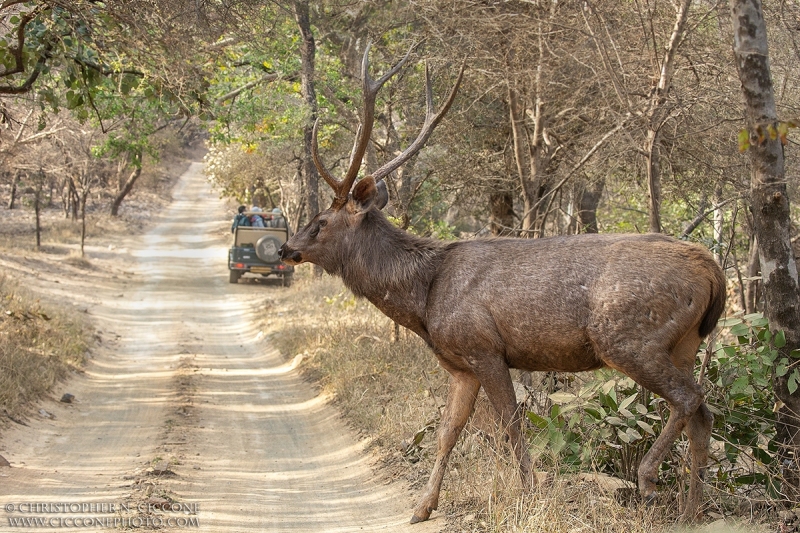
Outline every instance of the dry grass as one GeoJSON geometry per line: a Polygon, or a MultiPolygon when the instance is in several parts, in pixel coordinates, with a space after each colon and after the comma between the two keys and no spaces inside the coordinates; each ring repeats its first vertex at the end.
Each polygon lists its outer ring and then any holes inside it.
{"type": "MultiPolygon", "coordinates": [[[[90,341],[90,334],[86,321],[42,304],[29,293],[15,289],[12,281],[0,275],[0,412],[14,419],[21,419],[29,406],[51,390],[53,384],[67,375],[69,371],[81,367],[90,341]]],[[[170,191],[176,180],[187,168],[190,161],[202,159],[202,147],[191,153],[175,142],[163,155],[161,161],[147,160],[144,171],[132,193],[125,199],[118,218],[109,216],[114,191],[99,189],[91,193],[87,205],[86,228],[86,246],[104,247],[117,243],[118,237],[142,232],[152,221],[153,215],[163,210],[170,200],[170,191]]],[[[81,221],[67,217],[61,205],[57,189],[46,193],[40,215],[41,247],[35,245],[35,217],[29,193],[19,196],[16,209],[0,208],[0,253],[16,258],[27,258],[29,252],[42,262],[63,263],[84,270],[96,268],[77,250],[81,237],[81,221]]],[[[0,183],[0,195],[5,203],[10,192],[8,183],[0,183]]]]}
{"type": "MultiPolygon", "coordinates": [[[[116,236],[140,232],[146,225],[147,219],[166,202],[162,200],[157,203],[149,201],[146,208],[132,212],[128,216],[112,217],[99,208],[87,214],[86,227],[86,246],[105,246],[114,242],[116,236]]],[[[81,237],[81,221],[66,217],[61,209],[54,207],[42,211],[40,232],[41,242],[40,252],[57,255],[65,253],[68,246],[73,248],[79,245],[81,237]]],[[[29,209],[15,209],[11,211],[0,209],[0,217],[2,221],[0,228],[0,248],[8,252],[31,251],[36,250],[35,239],[35,217],[29,209]]]]}
{"type": "MultiPolygon", "coordinates": [[[[401,342],[391,343],[392,323],[367,302],[354,299],[338,280],[327,277],[313,281],[305,269],[299,270],[294,287],[270,293],[267,303],[279,318],[263,324],[266,333],[288,359],[302,353],[304,372],[335,398],[335,402],[350,424],[377,450],[389,475],[405,479],[418,494],[427,480],[435,455],[434,429],[446,397],[446,373],[439,368],[430,350],[413,334],[401,334],[401,342]],[[422,439],[415,446],[415,436],[422,439]]],[[[447,532],[631,532],[673,531],[678,507],[665,493],[662,503],[651,508],[640,504],[625,491],[615,491],[582,475],[559,475],[556,468],[539,476],[550,480],[533,495],[522,494],[516,463],[494,424],[486,398],[480,398],[476,413],[453,451],[441,494],[439,512],[447,515],[447,532]]],[[[701,529],[697,531],[739,531],[724,524],[716,529],[701,529]]],[[[756,531],[750,524],[741,530],[756,531]]]]}
{"type": "Polygon", "coordinates": [[[68,254],[64,261],[65,263],[78,268],[86,270],[91,269],[92,265],[91,261],[84,256],[81,256],[80,252],[76,250],[71,250],[68,254]]]}
{"type": "Polygon", "coordinates": [[[23,414],[27,405],[46,394],[56,382],[64,378],[72,370],[82,366],[87,348],[87,329],[83,321],[62,311],[45,306],[28,294],[18,289],[13,289],[7,277],[0,277],[0,407],[11,419],[19,419],[23,414]]]}

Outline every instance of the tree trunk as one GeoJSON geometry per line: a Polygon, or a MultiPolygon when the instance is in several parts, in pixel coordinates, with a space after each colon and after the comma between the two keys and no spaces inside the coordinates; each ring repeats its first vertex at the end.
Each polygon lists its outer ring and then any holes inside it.
{"type": "Polygon", "coordinates": [[[514,158],[520,180],[523,200],[522,229],[522,237],[536,237],[537,221],[540,231],[544,224],[541,219],[547,215],[547,210],[539,204],[546,191],[546,172],[555,151],[543,140],[545,135],[543,106],[541,100],[537,98],[532,111],[527,111],[534,120],[533,131],[529,133],[525,123],[526,109],[518,91],[512,88],[509,81],[508,95],[509,115],[512,133],[514,158]]]}
{"type": "Polygon", "coordinates": [[[746,275],[747,276],[745,294],[745,309],[748,314],[757,312],[759,309],[761,283],[758,278],[760,270],[760,265],[758,249],[758,241],[754,234],[750,240],[750,247],[746,275]]]}
{"type": "Polygon", "coordinates": [[[68,178],[68,209],[73,221],[78,221],[79,197],[75,183],[74,176],[72,174],[68,178]]]}
{"type": "Polygon", "coordinates": [[[42,187],[41,186],[41,182],[39,182],[34,194],[35,225],[35,237],[37,250],[41,245],[41,232],[40,209],[40,199],[42,187]]]}
{"type": "Polygon", "coordinates": [[[649,232],[660,233],[662,229],[660,216],[661,198],[661,161],[660,148],[661,136],[660,131],[669,116],[667,105],[667,95],[670,89],[675,67],[675,58],[678,47],[683,39],[685,29],[692,0],[682,0],[677,7],[676,20],[662,63],[657,84],[651,92],[648,110],[646,114],[648,119],[645,149],[647,156],[647,179],[649,198],[649,232]]]}
{"type": "Polygon", "coordinates": [[[662,228],[660,216],[661,196],[661,171],[659,147],[660,137],[659,133],[657,129],[652,129],[647,132],[646,153],[647,151],[647,177],[649,204],[649,232],[654,233],[660,233],[662,228]]]}
{"type": "Polygon", "coordinates": [[[512,134],[514,159],[520,181],[523,201],[522,232],[522,237],[531,237],[530,233],[533,229],[537,214],[535,206],[538,200],[538,184],[534,183],[534,178],[531,174],[529,139],[524,123],[525,119],[524,110],[517,91],[511,87],[511,82],[509,82],[508,94],[509,118],[512,134]]]}
{"type": "Polygon", "coordinates": [[[120,205],[129,193],[140,176],[142,171],[142,153],[140,149],[132,155],[131,163],[135,167],[133,171],[129,176],[125,183],[120,187],[119,191],[112,204],[111,211],[111,216],[118,216],[120,205]]]}
{"type": "Polygon", "coordinates": [[[119,192],[112,203],[111,212],[111,216],[118,216],[121,204],[129,193],[140,176],[142,171],[141,167],[137,167],[132,172],[119,192]]]}
{"type": "Polygon", "coordinates": [[[707,195],[703,193],[698,207],[697,208],[697,213],[694,219],[685,225],[679,238],[682,240],[687,239],[690,234],[705,220],[706,216],[707,195]]]}
{"type": "Polygon", "coordinates": [[[87,187],[82,193],[80,200],[81,233],[80,246],[81,257],[84,257],[85,253],[84,250],[86,234],[86,204],[89,193],[89,189],[87,187]]]}
{"type": "Polygon", "coordinates": [[[723,230],[724,220],[722,208],[722,185],[719,183],[715,189],[714,198],[714,202],[717,207],[714,209],[713,216],[713,236],[715,249],[714,250],[714,255],[717,262],[721,267],[724,267],[723,263],[724,259],[723,254],[724,249],[723,242],[723,230]]]}
{"type": "Polygon", "coordinates": [[[16,171],[13,178],[11,188],[9,201],[7,206],[9,210],[14,209],[15,205],[16,195],[17,189],[20,179],[20,171],[16,171]]]}
{"type": "Polygon", "coordinates": [[[70,200],[69,193],[69,178],[64,178],[60,188],[60,192],[62,207],[65,217],[65,219],[69,217],[70,200]]]}
{"type": "Polygon", "coordinates": [[[314,83],[315,71],[315,57],[316,47],[309,16],[309,6],[307,1],[297,1],[294,5],[296,18],[302,39],[300,47],[301,61],[301,94],[308,108],[308,117],[304,126],[304,139],[302,169],[306,187],[306,204],[308,217],[314,217],[319,211],[318,184],[318,174],[311,155],[311,149],[313,126],[317,118],[318,110],[314,83]]]}
{"type": "Polygon", "coordinates": [[[79,209],[80,197],[77,189],[73,189],[71,194],[72,194],[71,216],[73,221],[77,221],[79,214],[79,209]]]}
{"type": "Polygon", "coordinates": [[[547,81],[543,79],[543,67],[545,60],[545,36],[550,30],[550,25],[555,19],[555,3],[551,3],[549,14],[548,28],[544,27],[543,21],[539,21],[536,34],[538,57],[532,86],[529,91],[533,96],[533,102],[523,99],[523,93],[509,82],[508,91],[509,109],[513,136],[515,160],[521,181],[523,196],[522,237],[532,237],[543,236],[544,227],[550,204],[543,209],[540,203],[547,190],[547,175],[553,157],[558,148],[556,142],[548,136],[546,129],[545,103],[542,99],[547,81]],[[530,117],[533,123],[530,133],[526,125],[526,116],[530,117]],[[523,168],[527,163],[527,169],[523,168]]]}
{"type": "Polygon", "coordinates": [[[604,186],[604,180],[601,179],[593,184],[585,186],[580,195],[577,217],[579,227],[578,228],[578,233],[598,233],[597,215],[597,211],[604,186]]]}
{"type": "MultiPolygon", "coordinates": [[[[313,161],[311,150],[313,131],[313,127],[318,115],[318,109],[314,82],[315,78],[315,57],[316,47],[309,16],[309,4],[307,0],[294,2],[295,17],[302,37],[300,48],[301,60],[301,94],[308,108],[308,117],[303,129],[303,149],[302,174],[305,181],[306,203],[306,212],[309,218],[315,216],[319,211],[319,191],[318,186],[319,176],[313,161]]],[[[321,267],[315,265],[314,271],[315,277],[321,277],[322,273],[321,267]]]]}
{"type": "Polygon", "coordinates": [[[496,191],[491,193],[489,198],[490,216],[490,229],[493,236],[508,236],[513,234],[514,214],[512,193],[505,191],[496,191]]]}
{"type": "MultiPolygon", "coordinates": [[[[759,258],[762,269],[765,313],[773,330],[785,331],[786,345],[778,349],[779,357],[794,361],[790,352],[800,348],[800,286],[790,238],[790,214],[785,177],[783,148],[779,139],[771,139],[766,128],[776,127],[777,117],[768,53],[766,27],[760,0],[731,0],[735,59],[745,102],[745,118],[751,146],[749,150],[752,164],[751,191],[754,232],[758,242],[759,258]]],[[[776,420],[777,438],[781,446],[778,459],[784,469],[782,489],[783,495],[791,502],[797,501],[800,494],[800,400],[800,390],[789,393],[789,377],[797,366],[796,361],[787,375],[774,377],[773,382],[778,408],[776,420]]]]}

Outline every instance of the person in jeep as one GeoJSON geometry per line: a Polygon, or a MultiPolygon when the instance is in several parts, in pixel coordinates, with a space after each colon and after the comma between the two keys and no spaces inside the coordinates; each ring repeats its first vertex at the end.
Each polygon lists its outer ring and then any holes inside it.
{"type": "Polygon", "coordinates": [[[286,222],[281,210],[279,207],[275,207],[272,211],[271,219],[268,224],[268,227],[282,228],[286,228],[286,222]]]}
{"type": "Polygon", "coordinates": [[[260,213],[262,212],[261,208],[257,206],[253,206],[251,209],[251,213],[250,222],[251,226],[256,227],[266,227],[265,222],[263,217],[260,213]]]}
{"type": "Polygon", "coordinates": [[[249,217],[243,213],[247,208],[243,205],[238,207],[238,212],[233,221],[231,228],[231,232],[234,233],[237,226],[249,226],[250,224],[249,217]]]}

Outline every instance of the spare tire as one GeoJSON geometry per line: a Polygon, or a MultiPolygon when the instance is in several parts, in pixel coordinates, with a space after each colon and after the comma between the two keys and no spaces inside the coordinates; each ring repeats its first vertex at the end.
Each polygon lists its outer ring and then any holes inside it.
{"type": "Polygon", "coordinates": [[[257,257],[263,261],[269,263],[277,263],[280,259],[280,251],[281,243],[279,239],[273,236],[265,235],[258,240],[255,247],[257,257]]]}

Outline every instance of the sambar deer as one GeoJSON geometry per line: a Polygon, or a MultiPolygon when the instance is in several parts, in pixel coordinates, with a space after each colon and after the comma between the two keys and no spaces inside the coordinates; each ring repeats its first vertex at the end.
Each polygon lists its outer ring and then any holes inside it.
{"type": "Polygon", "coordinates": [[[392,224],[381,212],[389,199],[383,179],[419,151],[453,102],[464,72],[463,68],[442,109],[435,111],[430,80],[426,67],[426,117],[418,137],[402,154],[353,186],[370,139],[376,94],[382,85],[401,68],[408,55],[377,82],[369,77],[368,46],[362,62],[363,118],[346,175],[341,181],[331,176],[319,159],[315,126],[311,149],[318,171],[336,194],[332,204],[283,245],[280,256],[287,264],[313,263],[341,278],[354,295],[366,298],[387,316],[419,335],[431,348],[450,377],[448,395],[437,436],[437,455],[431,475],[410,522],[426,521],[437,506],[447,460],[474,407],[479,388],[483,386],[518,460],[524,486],[529,490],[535,483],[509,369],[573,372],[612,367],[667,400],[672,415],[638,468],[638,488],[648,501],[655,497],[658,467],[676,438],[685,430],[689,438],[692,474],[684,518],[695,517],[702,497],[702,475],[708,456],[712,417],[692,372],[701,340],[713,330],[725,306],[725,281],[722,271],[705,249],[658,234],[590,234],[539,239],[494,238],[444,242],[411,235],[392,224]]]}

